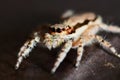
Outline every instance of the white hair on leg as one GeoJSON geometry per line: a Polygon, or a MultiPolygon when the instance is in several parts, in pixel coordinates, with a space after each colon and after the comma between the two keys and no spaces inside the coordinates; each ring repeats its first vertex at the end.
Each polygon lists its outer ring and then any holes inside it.
{"type": "MultiPolygon", "coordinates": [[[[29,54],[32,50],[34,47],[35,45],[36,47],[36,45],[40,40],[41,39],[37,36],[34,37],[34,38],[25,42],[25,43],[21,48],[19,53],[18,54],[18,60],[16,64],[15,69],[18,69],[19,67],[19,66],[23,60],[23,58],[27,58],[25,57],[29,56],[29,54]]],[[[35,32],[35,34],[36,34],[36,33],[35,32]]]]}
{"type": "Polygon", "coordinates": [[[77,49],[77,57],[75,67],[77,68],[79,65],[82,58],[83,52],[84,51],[83,46],[79,46],[77,49]]]}
{"type": "Polygon", "coordinates": [[[114,55],[120,58],[120,54],[118,54],[116,50],[111,44],[111,43],[105,40],[100,36],[96,35],[98,36],[95,37],[99,43],[105,50],[109,49],[112,53],[114,55]]]}
{"type": "Polygon", "coordinates": [[[74,11],[72,10],[67,10],[66,13],[65,11],[61,17],[63,19],[71,17],[74,13],[74,11]]]}
{"type": "Polygon", "coordinates": [[[100,27],[104,30],[108,32],[116,33],[120,33],[120,27],[119,27],[115,25],[108,25],[103,23],[99,25],[101,26],[100,27]]]}
{"type": "Polygon", "coordinates": [[[108,31],[114,33],[120,33],[120,27],[114,25],[110,25],[106,31],[108,31]]]}
{"type": "Polygon", "coordinates": [[[62,61],[63,61],[67,54],[70,49],[71,49],[72,45],[72,41],[67,41],[69,42],[66,42],[64,46],[61,50],[59,55],[58,56],[57,60],[54,65],[54,66],[51,71],[51,73],[54,73],[59,66],[62,61]]]}

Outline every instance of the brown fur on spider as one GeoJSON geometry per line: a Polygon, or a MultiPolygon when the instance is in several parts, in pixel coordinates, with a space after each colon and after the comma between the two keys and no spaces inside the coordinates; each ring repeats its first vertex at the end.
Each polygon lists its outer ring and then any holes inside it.
{"type": "Polygon", "coordinates": [[[99,43],[105,49],[109,49],[113,54],[114,55],[120,58],[120,54],[118,54],[116,50],[108,41],[104,40],[101,36],[97,35],[98,32],[103,30],[107,32],[118,33],[120,33],[120,28],[118,26],[112,25],[108,25],[103,22],[101,16],[96,15],[93,13],[75,14],[76,15],[70,14],[70,11],[69,11],[64,14],[63,13],[63,18],[65,18],[65,20],[60,24],[56,24],[45,28],[42,27],[32,34],[33,35],[31,39],[26,41],[22,47],[21,48],[19,53],[18,54],[18,60],[16,64],[16,69],[20,68],[19,67],[19,66],[23,60],[23,58],[26,58],[34,47],[35,46],[39,44],[43,44],[45,46],[50,50],[53,48],[59,47],[60,46],[64,43],[65,43],[61,50],[60,51],[57,59],[55,63],[54,64],[53,69],[52,67],[51,72],[54,73],[59,66],[62,61],[63,61],[67,54],[70,50],[71,48],[76,49],[77,49],[77,57],[76,61],[75,66],[78,67],[80,63],[84,50],[84,46],[91,45],[97,43],[99,43]]]}

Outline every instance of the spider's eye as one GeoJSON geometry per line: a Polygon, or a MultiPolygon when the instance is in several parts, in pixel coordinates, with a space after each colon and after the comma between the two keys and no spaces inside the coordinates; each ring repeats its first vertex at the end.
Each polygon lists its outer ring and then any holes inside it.
{"type": "Polygon", "coordinates": [[[60,33],[62,31],[58,28],[56,31],[60,33]]]}
{"type": "Polygon", "coordinates": [[[64,31],[65,31],[65,28],[61,29],[64,31]]]}
{"type": "Polygon", "coordinates": [[[48,28],[53,32],[55,32],[55,29],[50,27],[48,28]]]}
{"type": "Polygon", "coordinates": [[[55,32],[55,30],[56,29],[52,28],[52,31],[55,32]]]}
{"type": "Polygon", "coordinates": [[[69,29],[72,29],[70,28],[72,27],[68,26],[69,29]]]}

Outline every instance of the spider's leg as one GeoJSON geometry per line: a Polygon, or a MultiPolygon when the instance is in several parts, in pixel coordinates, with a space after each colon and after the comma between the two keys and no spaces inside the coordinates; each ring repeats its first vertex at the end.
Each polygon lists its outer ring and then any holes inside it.
{"type": "Polygon", "coordinates": [[[54,73],[59,66],[60,64],[64,59],[71,48],[72,46],[72,41],[70,40],[68,41],[67,41],[61,50],[59,55],[58,56],[57,60],[54,64],[53,69],[52,67],[51,73],[54,73]]]}
{"type": "Polygon", "coordinates": [[[71,17],[74,13],[74,11],[72,10],[68,10],[62,14],[61,18],[64,19],[71,17]]]}
{"type": "Polygon", "coordinates": [[[77,57],[75,67],[77,68],[79,65],[82,58],[82,57],[84,50],[84,46],[83,45],[79,45],[79,47],[77,49],[77,57]]]}
{"type": "Polygon", "coordinates": [[[116,33],[120,33],[120,27],[113,25],[109,25],[104,24],[100,26],[102,27],[101,28],[106,31],[109,32],[116,33]]]}
{"type": "Polygon", "coordinates": [[[15,69],[18,69],[20,64],[21,64],[21,63],[24,57],[25,58],[26,58],[32,50],[34,47],[34,45],[35,47],[38,42],[39,44],[40,39],[38,35],[36,34],[38,33],[34,33],[34,37],[31,39],[26,41],[22,47],[21,48],[18,54],[18,60],[16,64],[15,69]]]}
{"type": "Polygon", "coordinates": [[[116,26],[110,25],[107,30],[108,31],[112,32],[113,33],[120,33],[120,27],[116,26]]]}
{"type": "Polygon", "coordinates": [[[120,58],[120,54],[118,54],[116,50],[111,44],[111,43],[105,40],[100,36],[96,35],[95,38],[102,47],[106,50],[110,50],[112,53],[114,55],[120,58]]]}

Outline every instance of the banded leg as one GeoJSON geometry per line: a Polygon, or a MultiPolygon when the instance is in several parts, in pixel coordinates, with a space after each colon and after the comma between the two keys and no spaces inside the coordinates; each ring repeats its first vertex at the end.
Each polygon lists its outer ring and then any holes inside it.
{"type": "Polygon", "coordinates": [[[72,46],[72,41],[71,40],[67,42],[66,42],[64,46],[61,50],[59,55],[58,56],[57,60],[54,64],[54,66],[51,71],[51,73],[54,73],[59,66],[60,64],[64,59],[71,48],[72,46]]]}
{"type": "Polygon", "coordinates": [[[23,60],[23,58],[26,58],[32,50],[34,47],[35,45],[36,47],[36,45],[39,41],[40,39],[37,35],[37,33],[34,33],[34,38],[25,42],[25,43],[21,48],[19,53],[18,54],[18,60],[16,64],[15,69],[18,69],[19,67],[19,66],[23,60]]]}
{"type": "Polygon", "coordinates": [[[83,53],[84,49],[82,48],[84,48],[81,44],[77,49],[77,57],[75,67],[77,68],[79,65],[82,58],[83,53]]]}
{"type": "Polygon", "coordinates": [[[114,55],[120,58],[120,54],[118,54],[116,50],[111,44],[111,43],[105,40],[101,37],[99,36],[97,36],[95,37],[98,42],[104,49],[108,50],[109,49],[113,54],[114,55]]]}

